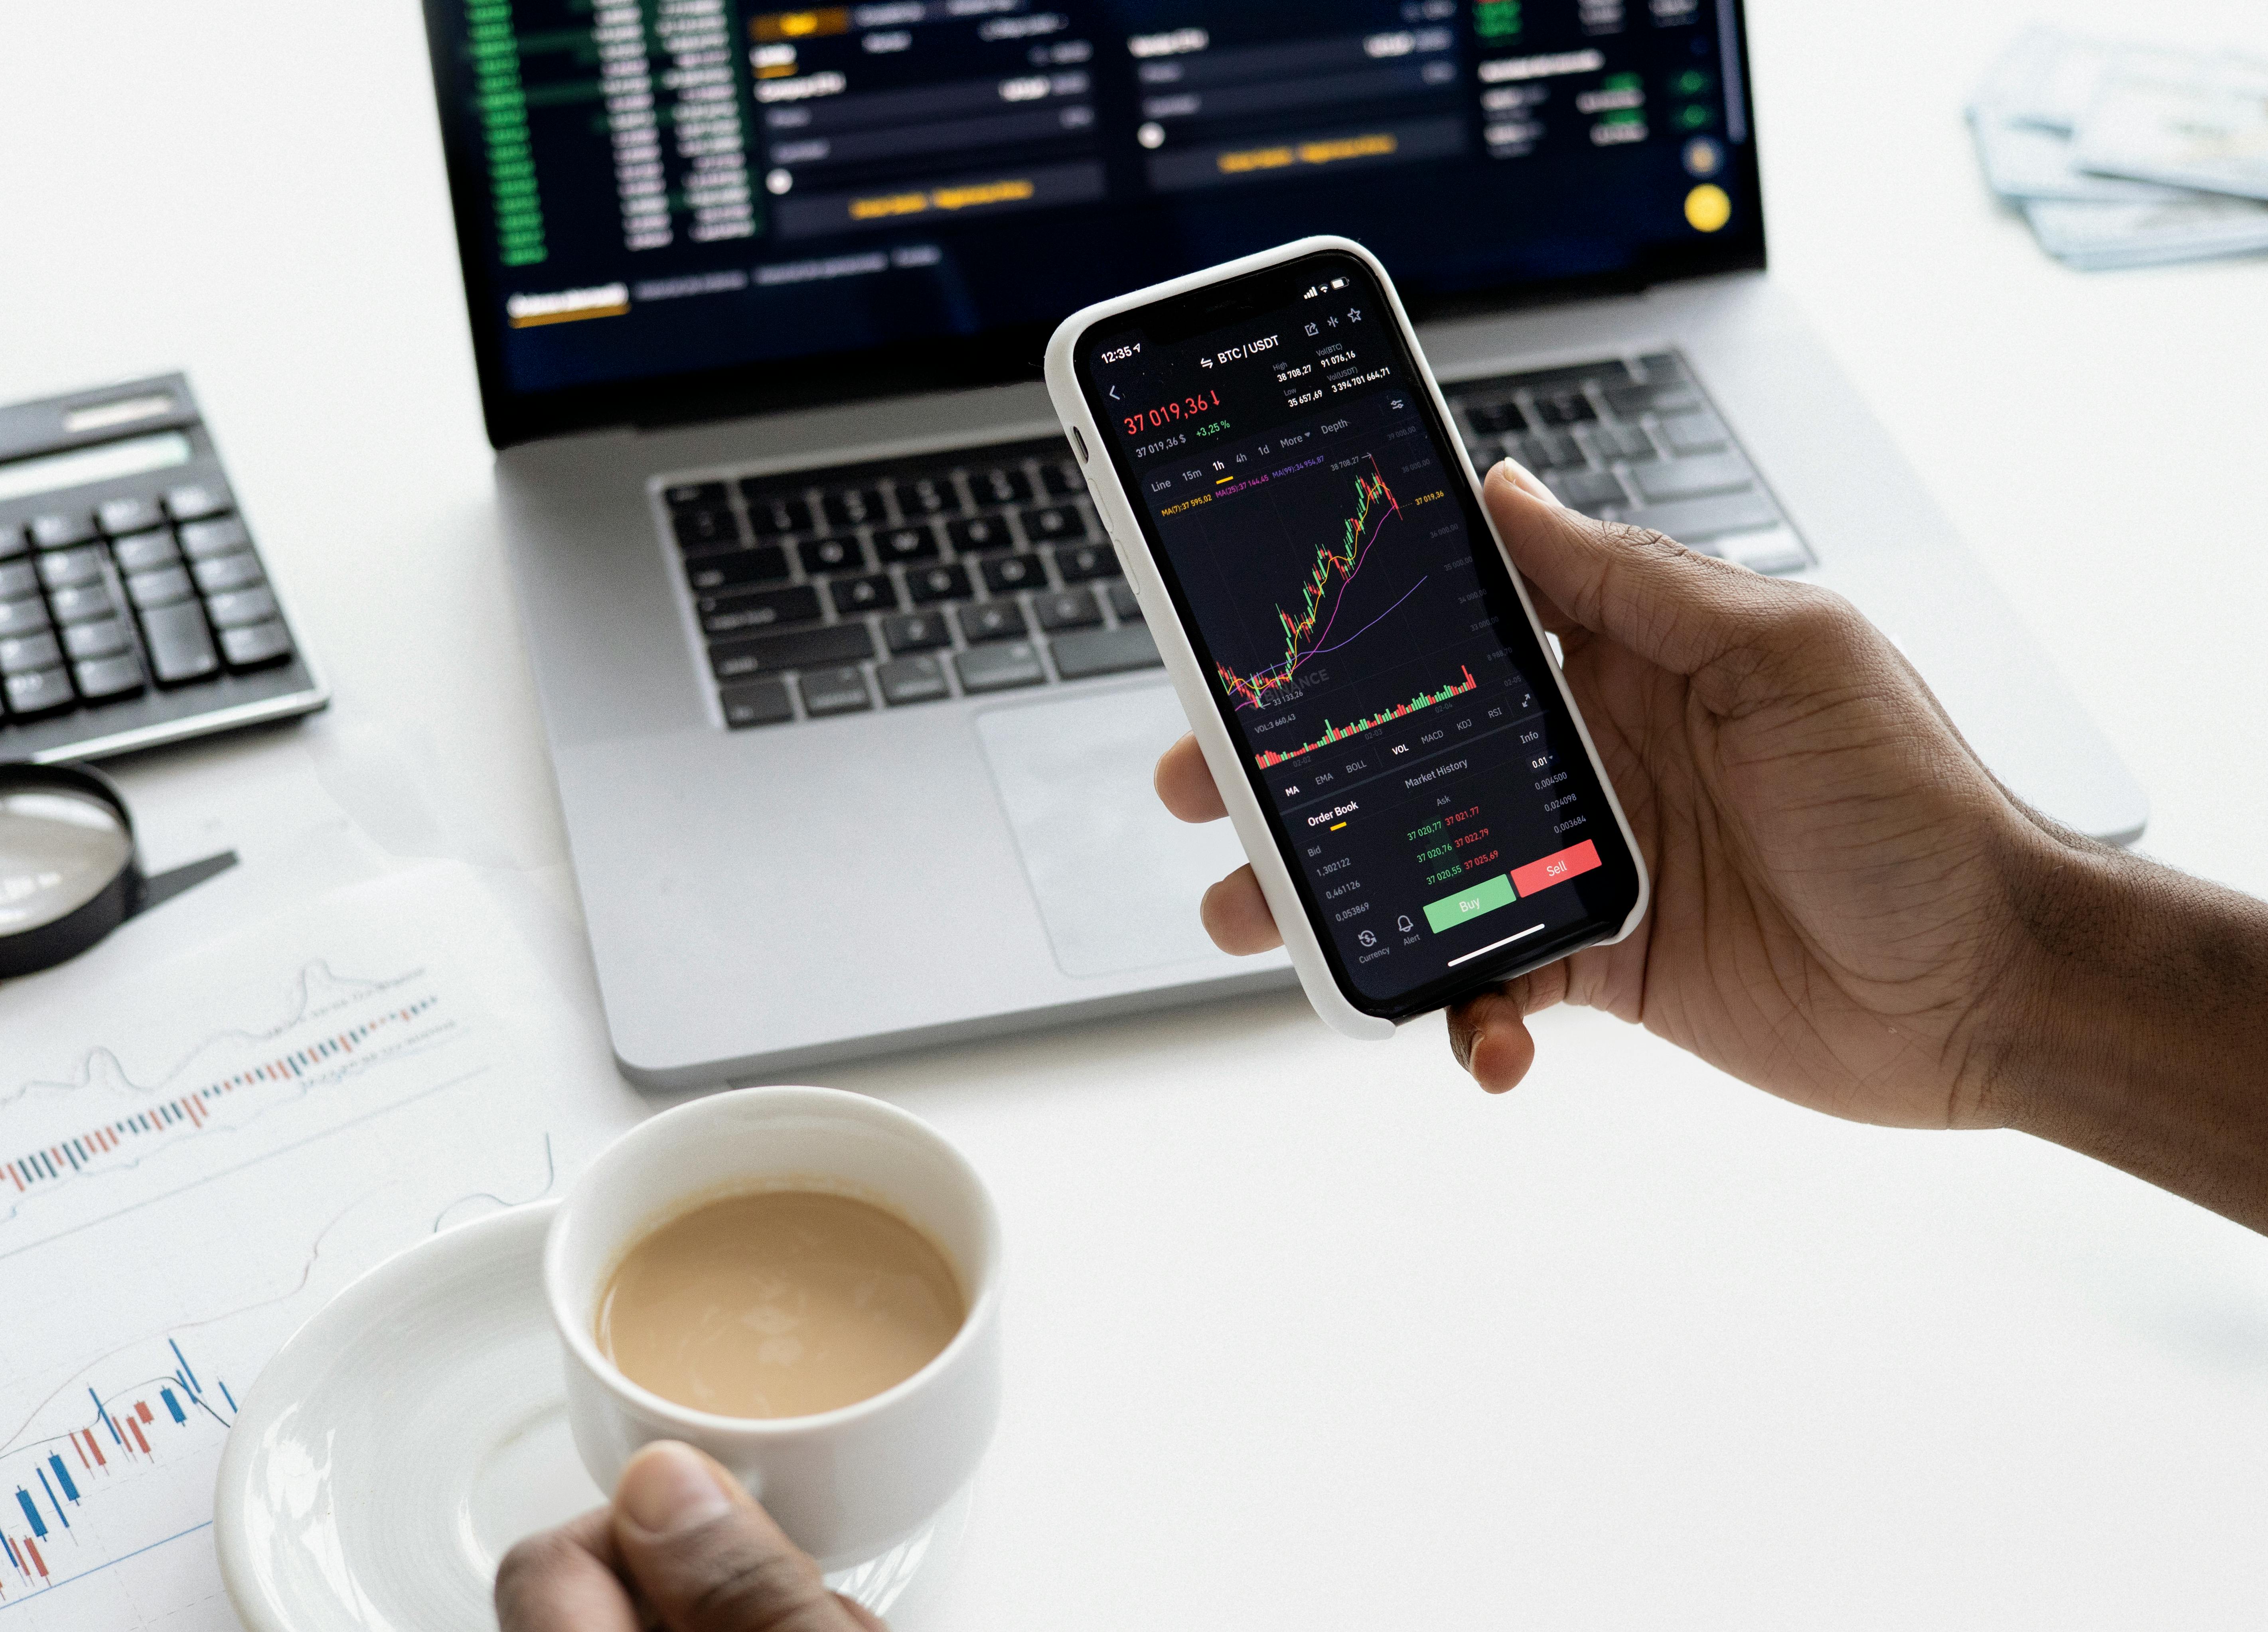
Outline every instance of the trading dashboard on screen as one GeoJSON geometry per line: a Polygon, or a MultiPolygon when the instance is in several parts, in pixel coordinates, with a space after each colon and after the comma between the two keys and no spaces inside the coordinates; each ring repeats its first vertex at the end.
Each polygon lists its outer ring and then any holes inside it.
{"type": "Polygon", "coordinates": [[[1413,303],[1521,285],[1668,273],[1711,248],[1759,243],[1736,0],[1314,0],[1297,5],[1037,0],[897,0],[788,11],[728,0],[429,0],[474,307],[494,392],[539,393],[1048,325],[1086,302],[1314,231],[1344,232],[1377,248],[1413,303]]]}

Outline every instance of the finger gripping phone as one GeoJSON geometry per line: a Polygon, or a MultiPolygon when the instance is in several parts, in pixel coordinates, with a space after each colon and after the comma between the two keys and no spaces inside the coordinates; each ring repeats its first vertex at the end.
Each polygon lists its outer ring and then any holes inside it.
{"type": "Polygon", "coordinates": [[[1389,1037],[1398,1022],[1635,929],[1649,887],[1631,831],[1513,569],[1491,525],[1462,441],[1383,266],[1352,240],[1314,237],[1086,308],[1055,331],[1045,366],[1052,398],[1308,997],[1328,1024],[1352,1037],[1389,1037]]]}

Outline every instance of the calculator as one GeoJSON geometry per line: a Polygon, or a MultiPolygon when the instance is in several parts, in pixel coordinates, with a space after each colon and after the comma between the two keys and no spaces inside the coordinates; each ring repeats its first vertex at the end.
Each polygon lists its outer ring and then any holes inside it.
{"type": "Polygon", "coordinates": [[[328,698],[291,629],[185,377],[173,374],[0,408],[0,762],[100,758],[315,710],[328,698]]]}

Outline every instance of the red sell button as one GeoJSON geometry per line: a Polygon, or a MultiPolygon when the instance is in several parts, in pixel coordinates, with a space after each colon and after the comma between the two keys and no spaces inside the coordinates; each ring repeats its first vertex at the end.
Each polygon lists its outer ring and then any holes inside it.
{"type": "Polygon", "coordinates": [[[1514,870],[1510,876],[1517,894],[1523,899],[1603,864],[1593,843],[1586,842],[1514,870]]]}

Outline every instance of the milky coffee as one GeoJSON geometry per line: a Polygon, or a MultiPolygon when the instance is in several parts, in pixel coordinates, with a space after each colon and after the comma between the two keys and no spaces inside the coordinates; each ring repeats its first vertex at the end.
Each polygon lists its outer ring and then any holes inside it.
{"type": "Polygon", "coordinates": [[[719,1415],[764,1419],[827,1412],[881,1393],[920,1370],[948,1344],[967,1314],[962,1291],[945,1257],[920,1231],[880,1207],[845,1196],[806,1190],[733,1195],[699,1206],[653,1231],[634,1245],[608,1281],[594,1327],[598,1348],[630,1379],[677,1404],[719,1415]]]}

